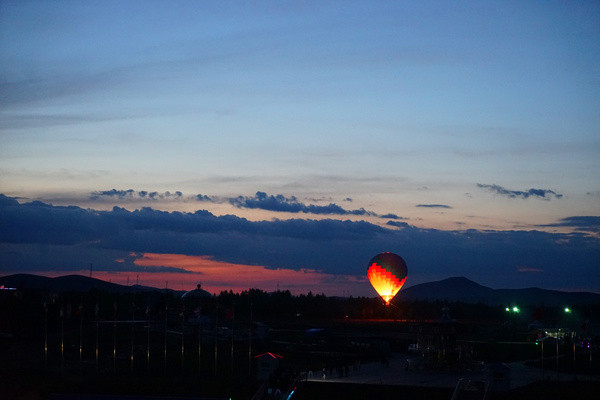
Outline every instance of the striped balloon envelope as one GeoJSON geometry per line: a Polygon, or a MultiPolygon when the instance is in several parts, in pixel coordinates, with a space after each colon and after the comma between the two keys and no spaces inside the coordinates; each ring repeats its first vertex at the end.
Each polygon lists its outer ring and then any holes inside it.
{"type": "Polygon", "coordinates": [[[374,288],[384,301],[387,306],[405,283],[407,275],[407,267],[405,261],[399,256],[393,253],[386,252],[377,255],[369,261],[367,272],[368,279],[374,288]]]}

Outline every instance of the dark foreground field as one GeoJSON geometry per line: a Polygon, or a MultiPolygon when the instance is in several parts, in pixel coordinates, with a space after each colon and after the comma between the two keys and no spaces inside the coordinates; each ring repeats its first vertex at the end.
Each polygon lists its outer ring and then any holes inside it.
{"type": "MultiPolygon", "coordinates": [[[[439,400],[450,400],[454,389],[397,386],[326,383],[306,382],[299,386],[291,398],[295,400],[323,400],[328,399],[361,400],[367,399],[378,400],[393,400],[400,399],[409,400],[416,399],[439,400]]],[[[492,393],[490,399],[528,400],[533,399],[556,400],[569,400],[573,399],[584,400],[597,400],[600,396],[600,383],[594,382],[539,382],[507,392],[500,392],[492,393]]]]}
{"type": "Polygon", "coordinates": [[[78,399],[111,400],[158,399],[206,400],[250,399],[254,393],[254,389],[246,382],[227,382],[208,379],[196,379],[176,377],[131,378],[115,377],[86,377],[51,375],[44,376],[28,373],[1,371],[0,376],[0,400],[59,400],[66,399],[73,400],[78,399]]]}
{"type": "MultiPolygon", "coordinates": [[[[73,376],[44,376],[3,370],[0,376],[0,399],[29,400],[58,400],[67,399],[122,400],[153,399],[186,400],[251,399],[253,395],[242,382],[219,383],[190,378],[156,377],[152,379],[94,378],[85,378],[73,376]],[[222,393],[230,393],[225,398],[222,393]]],[[[454,390],[450,388],[418,387],[385,385],[321,382],[301,382],[296,388],[289,400],[329,400],[333,399],[354,400],[382,400],[411,399],[450,400],[454,390]]],[[[566,399],[595,400],[600,399],[600,382],[580,381],[541,381],[506,392],[492,392],[490,399],[526,400],[531,399],[558,400],[566,399]]]]}
{"type": "MultiPolygon", "coordinates": [[[[218,296],[206,295],[190,299],[172,291],[103,292],[98,290],[63,292],[20,290],[5,291],[0,303],[0,399],[92,399],[97,400],[132,399],[252,399],[254,394],[278,388],[285,393],[297,385],[290,399],[361,399],[374,400],[397,399],[450,399],[460,371],[478,371],[483,364],[526,362],[534,371],[534,379],[520,380],[522,386],[537,379],[558,379],[562,381],[536,383],[506,392],[493,394],[490,399],[600,399],[600,343],[594,323],[581,327],[580,319],[600,314],[598,304],[582,307],[579,316],[557,314],[560,310],[547,307],[543,309],[547,324],[561,326],[579,340],[566,339],[541,346],[534,341],[544,330],[531,330],[525,311],[518,315],[506,313],[505,309],[488,305],[413,301],[391,309],[376,299],[358,298],[328,298],[323,295],[292,296],[289,292],[266,293],[254,289],[240,294],[225,292],[218,296]],[[351,382],[296,382],[311,371],[326,369],[331,373],[352,378],[351,382]],[[430,380],[438,374],[452,379],[426,387],[410,386],[424,383],[415,377],[430,372],[430,380]],[[424,349],[417,359],[408,349],[418,343],[424,349]],[[361,380],[357,373],[367,375],[373,372],[369,380],[361,380]],[[258,372],[267,364],[268,377],[258,372]],[[265,361],[265,356],[276,360],[276,365],[265,361]],[[415,361],[413,367],[409,368],[407,358],[415,361]],[[448,309],[456,314],[450,319],[448,309]],[[406,379],[399,381],[399,371],[406,379]]],[[[266,395],[259,400],[280,400],[266,395]]],[[[519,368],[517,377],[526,377],[519,368]]]]}

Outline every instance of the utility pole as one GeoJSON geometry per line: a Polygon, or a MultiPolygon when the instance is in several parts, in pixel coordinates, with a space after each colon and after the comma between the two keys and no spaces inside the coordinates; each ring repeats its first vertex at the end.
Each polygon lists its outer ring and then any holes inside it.
{"type": "Polygon", "coordinates": [[[99,316],[99,305],[100,304],[96,303],[95,308],[96,329],[95,346],[95,365],[96,373],[98,373],[98,367],[99,349],[98,344],[99,346],[99,324],[98,320],[99,316]]]}
{"type": "Polygon", "coordinates": [[[44,302],[45,321],[44,338],[44,363],[45,369],[47,369],[48,361],[48,306],[46,302],[44,302]]]}
{"type": "Polygon", "coordinates": [[[61,329],[61,372],[64,372],[64,319],[65,315],[64,305],[61,305],[60,311],[61,329]]]}
{"type": "Polygon", "coordinates": [[[216,306],[215,329],[215,337],[214,354],[214,358],[215,376],[219,375],[218,374],[218,330],[219,332],[218,323],[218,301],[217,299],[216,306]]]}
{"type": "Polygon", "coordinates": [[[80,321],[79,334],[80,332],[79,339],[79,364],[80,374],[82,371],[82,352],[83,348],[82,344],[83,332],[83,298],[81,298],[81,303],[79,307],[80,321]]]}
{"type": "Polygon", "coordinates": [[[541,362],[542,376],[542,380],[544,380],[544,345],[544,338],[542,338],[541,343],[541,347],[542,353],[541,362]]]}
{"type": "Polygon", "coordinates": [[[116,376],[116,339],[117,319],[117,303],[115,300],[114,305],[114,309],[113,330],[113,372],[116,376]]]}
{"type": "Polygon", "coordinates": [[[556,376],[557,382],[559,379],[559,348],[558,335],[558,331],[555,338],[556,340],[556,376]]]}
{"type": "Polygon", "coordinates": [[[252,337],[253,317],[253,313],[252,315],[253,309],[253,304],[251,299],[250,301],[250,316],[249,337],[248,358],[249,375],[251,375],[252,369],[252,337]]]}
{"type": "Polygon", "coordinates": [[[185,305],[182,300],[181,322],[181,330],[182,328],[181,337],[181,369],[182,375],[183,375],[185,363],[184,350],[185,336],[184,332],[185,326],[185,305]]]}
{"type": "Polygon", "coordinates": [[[201,375],[202,373],[202,310],[200,306],[199,317],[200,321],[198,327],[198,374],[201,375]]]}
{"type": "Polygon", "coordinates": [[[132,313],[131,334],[131,340],[130,361],[130,369],[133,374],[134,364],[134,342],[135,334],[134,330],[135,326],[135,296],[132,292],[131,305],[132,313]]]}
{"type": "Polygon", "coordinates": [[[234,299],[232,306],[232,318],[231,339],[231,348],[230,352],[231,366],[231,373],[233,377],[234,365],[234,333],[235,313],[235,301],[234,299]]]}
{"type": "Polygon", "coordinates": [[[150,368],[150,325],[149,320],[150,308],[148,305],[146,309],[147,329],[147,353],[146,351],[147,359],[147,369],[149,372],[150,368]]]}
{"type": "Polygon", "coordinates": [[[167,339],[168,317],[168,303],[167,305],[168,299],[168,281],[166,281],[165,290],[165,311],[164,332],[164,370],[166,374],[167,368],[167,339]]]}

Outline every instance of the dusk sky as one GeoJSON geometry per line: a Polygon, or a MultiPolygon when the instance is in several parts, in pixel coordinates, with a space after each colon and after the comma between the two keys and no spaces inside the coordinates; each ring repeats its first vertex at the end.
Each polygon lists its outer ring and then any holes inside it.
{"type": "Polygon", "coordinates": [[[95,278],[188,290],[200,282],[209,291],[276,288],[333,295],[376,296],[366,279],[367,261],[376,254],[387,250],[403,256],[409,268],[406,286],[460,275],[494,288],[536,287],[600,292],[600,2],[446,1],[231,1],[1,1],[0,14],[0,274],[33,273],[54,276],[75,273],[88,274],[92,263],[95,278]]]}

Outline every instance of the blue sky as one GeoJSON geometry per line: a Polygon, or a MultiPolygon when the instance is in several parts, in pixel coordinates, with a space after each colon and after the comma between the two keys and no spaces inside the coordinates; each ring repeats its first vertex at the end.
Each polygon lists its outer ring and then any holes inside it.
{"type": "MultiPolygon", "coordinates": [[[[36,200],[55,207],[72,205],[111,213],[114,205],[132,211],[144,207],[171,212],[209,211],[216,218],[229,214],[260,225],[292,220],[311,225],[316,238],[328,222],[344,221],[384,232],[385,240],[374,241],[355,257],[370,259],[369,251],[392,250],[409,256],[416,269],[413,282],[462,274],[490,285],[535,286],[600,291],[600,282],[583,279],[569,284],[547,272],[556,266],[517,258],[487,274],[481,272],[494,254],[514,253],[514,247],[496,248],[497,242],[490,242],[489,253],[465,270],[463,243],[448,247],[445,264],[418,261],[437,251],[434,235],[498,234],[515,245],[511,239],[536,232],[536,251],[550,251],[550,243],[583,240],[577,260],[567,266],[583,274],[599,275],[598,217],[600,212],[600,7],[596,2],[355,2],[351,1],[297,2],[34,2],[1,2],[0,12],[0,193],[25,205],[36,200]],[[503,267],[511,279],[493,280],[503,267]],[[427,249],[414,242],[425,231],[427,249]]],[[[347,275],[316,248],[341,238],[332,233],[325,242],[298,247],[286,261],[257,255],[265,238],[242,230],[256,246],[243,257],[205,246],[124,249],[103,243],[104,256],[87,242],[70,242],[66,248],[18,234],[19,224],[4,232],[2,273],[24,270],[61,270],[59,263],[45,265],[17,257],[31,246],[101,258],[107,269],[116,269],[123,254],[180,254],[225,262],[294,270],[303,268],[351,277],[360,275],[361,268],[346,260],[347,275]]],[[[25,218],[13,202],[5,208],[4,219],[25,218]]],[[[95,240],[102,240],[104,230],[97,228],[95,240]]]]}

